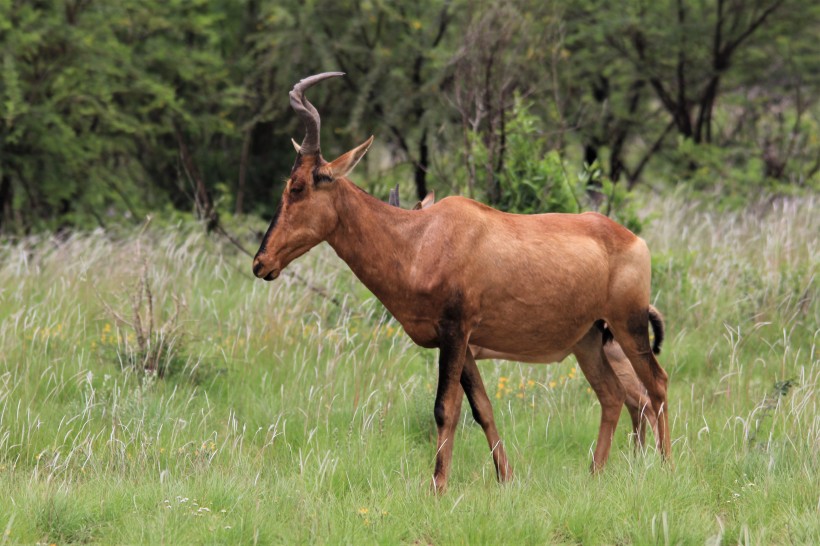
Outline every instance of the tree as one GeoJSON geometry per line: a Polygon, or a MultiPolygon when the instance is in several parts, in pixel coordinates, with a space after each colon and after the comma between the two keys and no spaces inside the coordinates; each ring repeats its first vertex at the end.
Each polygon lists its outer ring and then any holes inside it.
{"type": "Polygon", "coordinates": [[[21,227],[87,225],[89,218],[104,226],[108,216],[141,216],[147,208],[163,207],[169,198],[178,207],[190,206],[188,196],[195,194],[201,204],[208,200],[205,184],[198,175],[215,139],[234,136],[229,110],[240,101],[220,58],[220,12],[214,13],[207,1],[185,1],[106,4],[85,0],[58,3],[4,3],[0,8],[3,56],[0,144],[0,221],[3,228],[14,218],[21,227]],[[188,190],[188,176],[197,183],[193,191],[188,190]]]}
{"type": "Polygon", "coordinates": [[[586,161],[597,159],[600,146],[608,146],[610,157],[610,176],[615,181],[625,174],[631,186],[637,182],[651,157],[667,145],[667,136],[672,132],[697,144],[728,144],[715,136],[714,115],[722,88],[759,81],[764,71],[750,61],[776,36],[792,36],[795,43],[810,24],[816,25],[818,9],[793,0],[719,0],[698,4],[685,0],[666,0],[658,2],[629,2],[616,5],[570,3],[567,9],[570,48],[579,62],[571,77],[589,89],[583,99],[599,106],[590,112],[603,112],[596,118],[586,118],[586,161]],[[643,139],[642,151],[629,167],[627,146],[643,139]]]}
{"type": "MultiPolygon", "coordinates": [[[[507,144],[507,121],[514,106],[516,93],[529,98],[542,98],[551,87],[556,104],[560,101],[556,85],[551,85],[550,76],[554,76],[554,70],[545,71],[545,67],[555,68],[561,53],[560,23],[551,12],[528,11],[522,15],[523,4],[505,2],[488,2],[483,9],[474,12],[451,61],[454,71],[450,90],[451,102],[459,114],[463,139],[463,153],[469,195],[475,195],[480,171],[484,179],[484,193],[491,204],[502,203],[500,174],[504,169],[507,144]]],[[[555,144],[561,149],[564,124],[559,112],[560,137],[555,144]]]]}

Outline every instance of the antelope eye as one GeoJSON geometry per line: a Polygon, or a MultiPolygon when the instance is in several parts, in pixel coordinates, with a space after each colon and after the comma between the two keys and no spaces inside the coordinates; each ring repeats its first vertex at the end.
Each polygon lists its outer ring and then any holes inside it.
{"type": "Polygon", "coordinates": [[[289,191],[293,194],[297,194],[302,192],[304,188],[303,185],[293,185],[289,191]]]}

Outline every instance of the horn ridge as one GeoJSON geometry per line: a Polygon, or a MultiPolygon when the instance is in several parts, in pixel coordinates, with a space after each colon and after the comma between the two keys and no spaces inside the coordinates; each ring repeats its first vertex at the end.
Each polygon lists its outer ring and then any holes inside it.
{"type": "Polygon", "coordinates": [[[325,72],[308,77],[301,80],[297,83],[289,93],[290,101],[291,106],[304,123],[306,132],[300,151],[301,155],[315,155],[319,154],[320,148],[320,131],[321,123],[320,116],[318,112],[305,96],[305,91],[320,81],[333,77],[337,77],[345,75],[343,72],[325,72]]]}

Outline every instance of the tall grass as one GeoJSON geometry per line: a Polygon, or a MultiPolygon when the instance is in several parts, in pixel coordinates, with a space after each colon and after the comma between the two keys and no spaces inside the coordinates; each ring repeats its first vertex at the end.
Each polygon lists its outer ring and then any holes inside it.
{"type": "Polygon", "coordinates": [[[465,410],[457,439],[450,491],[440,499],[428,492],[436,436],[432,414],[437,354],[414,347],[397,325],[325,245],[290,266],[299,274],[265,284],[250,277],[248,258],[186,226],[115,235],[101,231],[62,238],[30,238],[0,247],[0,543],[36,542],[169,543],[215,542],[448,543],[812,543],[820,536],[820,440],[817,279],[819,221],[815,197],[763,203],[729,215],[677,200],[649,204],[654,217],[646,236],[653,254],[655,304],[665,312],[669,336],[660,360],[670,373],[675,469],[665,468],[654,453],[635,454],[622,424],[606,472],[592,477],[587,471],[599,418],[598,404],[571,360],[550,367],[501,362],[480,363],[517,479],[499,487],[483,435],[465,410]],[[155,325],[174,318],[174,327],[154,333],[166,371],[163,377],[133,363],[138,333],[127,323],[141,279],[150,287],[155,325]]]}

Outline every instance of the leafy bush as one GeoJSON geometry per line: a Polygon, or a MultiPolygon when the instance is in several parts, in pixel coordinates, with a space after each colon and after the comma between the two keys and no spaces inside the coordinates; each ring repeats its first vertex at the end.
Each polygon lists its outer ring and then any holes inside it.
{"type": "Polygon", "coordinates": [[[636,233],[641,231],[643,223],[637,214],[636,208],[630,192],[625,185],[613,183],[603,172],[597,162],[575,170],[564,158],[558,150],[548,149],[548,145],[541,133],[542,121],[530,111],[529,106],[519,98],[516,102],[514,114],[507,127],[507,151],[503,168],[499,174],[500,188],[500,201],[496,204],[501,210],[525,214],[551,212],[575,213],[587,210],[594,210],[614,218],[636,233]]]}
{"type": "Polygon", "coordinates": [[[577,183],[573,184],[559,152],[555,150],[544,151],[546,147],[545,139],[540,135],[543,124],[537,116],[531,113],[527,104],[517,97],[512,119],[508,125],[506,155],[503,170],[499,173],[500,183],[500,200],[497,205],[501,210],[520,213],[563,212],[579,212],[582,208],[576,195],[578,188],[577,183]]]}

